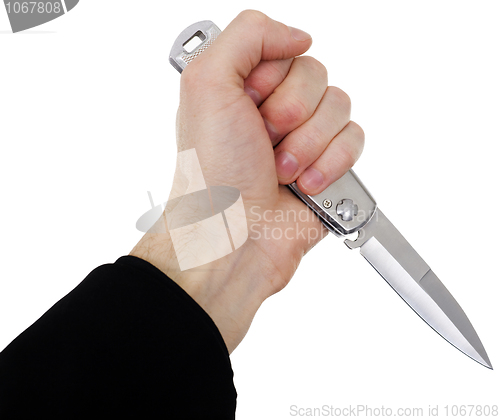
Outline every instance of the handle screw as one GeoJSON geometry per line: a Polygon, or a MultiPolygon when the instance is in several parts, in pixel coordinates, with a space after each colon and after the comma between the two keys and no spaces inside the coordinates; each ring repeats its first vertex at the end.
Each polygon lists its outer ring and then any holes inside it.
{"type": "Polygon", "coordinates": [[[327,208],[327,209],[331,208],[332,204],[332,201],[328,199],[325,199],[323,202],[323,207],[327,208]]]}

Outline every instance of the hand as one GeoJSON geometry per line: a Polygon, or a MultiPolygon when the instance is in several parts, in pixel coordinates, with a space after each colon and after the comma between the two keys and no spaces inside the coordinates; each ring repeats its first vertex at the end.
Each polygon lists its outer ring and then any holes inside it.
{"type": "MultiPolygon", "coordinates": [[[[180,271],[169,234],[147,233],[130,254],[152,262],[189,293],[213,319],[220,331],[230,352],[239,344],[248,329],[257,309],[264,300],[287,285],[305,253],[324,237],[327,231],[309,209],[284,186],[296,180],[300,189],[307,194],[317,194],[343,175],[356,161],[363,149],[364,133],[358,125],[350,121],[350,100],[344,92],[327,84],[327,72],[323,65],[311,57],[300,56],[311,46],[312,40],[308,34],[275,21],[257,11],[245,11],[237,16],[210,47],[185,68],[182,74],[177,136],[179,151],[195,148],[207,185],[230,185],[241,192],[248,221],[249,237],[243,246],[226,256],[203,266],[204,270],[190,270],[180,271]],[[303,213],[308,217],[291,217],[303,213]]],[[[174,180],[173,191],[180,188],[174,180]]]]}

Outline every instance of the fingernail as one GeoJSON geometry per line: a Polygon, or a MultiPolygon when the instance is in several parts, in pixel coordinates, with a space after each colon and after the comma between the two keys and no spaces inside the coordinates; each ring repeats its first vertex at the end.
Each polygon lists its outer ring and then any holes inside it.
{"type": "Polygon", "coordinates": [[[304,41],[308,40],[312,38],[310,34],[306,33],[306,32],[299,29],[293,27],[289,27],[293,38],[298,41],[304,41]]]}
{"type": "Polygon", "coordinates": [[[261,100],[260,94],[254,89],[248,86],[245,86],[244,89],[245,93],[252,99],[257,106],[260,104],[261,100]]]}
{"type": "Polygon", "coordinates": [[[284,180],[288,180],[297,172],[299,165],[297,160],[295,156],[291,153],[284,151],[280,151],[282,152],[277,153],[275,157],[276,168],[278,177],[284,180]]]}
{"type": "Polygon", "coordinates": [[[278,140],[279,136],[277,131],[271,123],[265,119],[264,118],[264,123],[269,136],[271,141],[274,147],[276,141],[278,140]]]}
{"type": "Polygon", "coordinates": [[[301,183],[308,191],[313,192],[319,188],[323,184],[324,180],[322,173],[314,168],[308,168],[299,178],[301,183]]]}

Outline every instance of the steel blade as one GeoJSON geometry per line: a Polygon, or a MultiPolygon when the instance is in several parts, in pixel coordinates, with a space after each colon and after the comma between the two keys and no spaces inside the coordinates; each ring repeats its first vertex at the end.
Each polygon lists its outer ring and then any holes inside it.
{"type": "Polygon", "coordinates": [[[344,241],[349,248],[360,248],[360,253],[404,300],[424,321],[449,342],[465,354],[488,368],[492,369],[492,365],[482,344],[472,325],[461,307],[431,269],[378,208],[371,221],[361,229],[358,238],[354,241],[348,240],[344,241]]]}

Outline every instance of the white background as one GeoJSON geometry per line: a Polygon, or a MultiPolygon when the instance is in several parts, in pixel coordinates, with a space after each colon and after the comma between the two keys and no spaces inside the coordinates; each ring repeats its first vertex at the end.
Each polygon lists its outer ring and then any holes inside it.
{"type": "MultiPolygon", "coordinates": [[[[100,264],[111,262],[130,251],[141,236],[134,223],[149,208],[148,189],[158,203],[166,199],[172,179],[175,159],[174,117],[178,100],[179,75],[168,63],[168,51],[180,31],[197,20],[211,19],[223,29],[245,7],[261,10],[273,18],[311,33],[315,42],[309,52],[329,68],[329,81],[349,93],[353,103],[352,118],[366,130],[366,148],[355,170],[379,202],[381,208],[440,277],[468,314],[483,342],[494,365],[500,363],[499,317],[498,214],[500,82],[498,2],[447,1],[306,1],[297,6],[281,1],[225,2],[216,0],[183,2],[110,0],[103,2],[84,0],[66,16],[24,33],[11,34],[6,14],[0,7],[0,177],[1,181],[0,348],[4,347],[100,264]]],[[[237,419],[292,419],[290,406],[307,407],[363,405],[392,408],[440,406],[440,418],[447,404],[500,404],[498,372],[485,369],[453,348],[423,323],[355,251],[349,251],[338,238],[329,237],[307,255],[288,288],[264,303],[244,341],[231,356],[238,395],[237,419]]]]}

